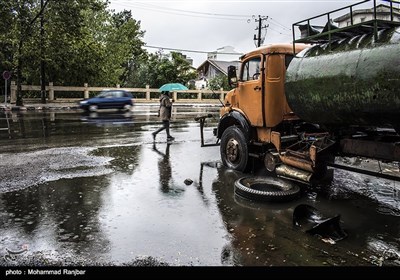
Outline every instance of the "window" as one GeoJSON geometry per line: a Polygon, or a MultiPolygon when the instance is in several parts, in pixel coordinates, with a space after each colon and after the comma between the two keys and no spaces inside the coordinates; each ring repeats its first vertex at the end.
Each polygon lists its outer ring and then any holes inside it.
{"type": "Polygon", "coordinates": [[[114,96],[114,92],[108,92],[105,94],[105,98],[113,98],[114,96]]]}
{"type": "Polygon", "coordinates": [[[241,76],[241,81],[245,81],[256,80],[259,78],[260,74],[260,64],[261,60],[260,57],[255,57],[243,63],[242,71],[241,76]]]}
{"type": "Polygon", "coordinates": [[[99,93],[98,97],[111,98],[113,98],[118,97],[116,98],[127,97],[132,97],[132,94],[129,92],[128,92],[121,90],[109,90],[107,91],[103,91],[100,95],[99,93]]]}
{"type": "Polygon", "coordinates": [[[286,56],[285,54],[285,68],[287,69],[294,56],[292,55],[287,54],[286,56]]]}

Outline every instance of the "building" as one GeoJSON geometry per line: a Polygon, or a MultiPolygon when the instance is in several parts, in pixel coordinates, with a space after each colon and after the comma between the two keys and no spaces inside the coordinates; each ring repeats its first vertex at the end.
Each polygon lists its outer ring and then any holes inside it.
{"type": "Polygon", "coordinates": [[[192,67],[193,63],[193,59],[181,53],[182,56],[192,67]]]}
{"type": "MultiPolygon", "coordinates": [[[[400,9],[393,6],[392,13],[391,12],[390,6],[382,4],[376,6],[376,17],[378,20],[395,21],[400,22],[400,9]]],[[[372,20],[374,19],[374,7],[369,9],[359,9],[352,12],[353,21],[353,25],[372,20]]],[[[348,26],[352,25],[351,20],[350,13],[341,16],[333,20],[338,24],[339,28],[348,26]]]]}
{"type": "Polygon", "coordinates": [[[223,61],[207,59],[207,60],[200,65],[197,69],[199,79],[197,80],[195,85],[196,89],[200,89],[207,88],[208,83],[207,82],[211,79],[216,77],[220,75],[223,75],[227,77],[227,72],[228,66],[233,65],[237,67],[239,67],[239,61],[223,61]]]}
{"type": "Polygon", "coordinates": [[[207,55],[207,59],[210,60],[229,61],[235,60],[239,60],[240,56],[244,54],[240,53],[239,53],[234,50],[234,47],[230,46],[223,46],[225,47],[218,48],[216,51],[210,52],[207,55]]]}
{"type": "Polygon", "coordinates": [[[223,75],[227,77],[227,70],[228,66],[233,65],[238,67],[240,58],[243,54],[235,51],[233,46],[226,46],[219,48],[215,51],[207,53],[207,60],[202,63],[198,68],[197,66],[198,79],[195,83],[196,89],[206,89],[208,84],[209,80],[218,76],[223,75]]]}

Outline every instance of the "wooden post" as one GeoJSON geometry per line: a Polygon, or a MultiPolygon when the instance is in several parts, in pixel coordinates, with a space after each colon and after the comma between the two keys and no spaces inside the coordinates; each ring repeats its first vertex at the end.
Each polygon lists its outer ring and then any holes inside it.
{"type": "Polygon", "coordinates": [[[119,88],[120,88],[120,84],[117,84],[116,87],[119,88]]]}
{"type": "Polygon", "coordinates": [[[49,82],[49,101],[53,101],[55,99],[54,96],[54,91],[53,82],[49,82]]]}
{"type": "Polygon", "coordinates": [[[177,92],[175,90],[173,93],[173,97],[174,101],[177,101],[178,100],[177,96],[177,92]]]}
{"type": "Polygon", "coordinates": [[[15,81],[11,81],[10,90],[11,90],[10,97],[10,103],[15,103],[16,101],[17,93],[16,95],[17,89],[16,83],[15,81]]]}
{"type": "Polygon", "coordinates": [[[84,88],[85,86],[84,93],[84,99],[88,99],[89,98],[88,83],[84,83],[84,88]]]}
{"type": "Polygon", "coordinates": [[[203,91],[199,90],[197,99],[200,101],[202,100],[202,92],[203,91]]]}
{"type": "Polygon", "coordinates": [[[151,96],[150,97],[149,85],[146,85],[146,101],[149,101],[151,96]]]}
{"type": "Polygon", "coordinates": [[[223,88],[220,88],[220,100],[223,101],[224,99],[224,95],[223,88]]]}

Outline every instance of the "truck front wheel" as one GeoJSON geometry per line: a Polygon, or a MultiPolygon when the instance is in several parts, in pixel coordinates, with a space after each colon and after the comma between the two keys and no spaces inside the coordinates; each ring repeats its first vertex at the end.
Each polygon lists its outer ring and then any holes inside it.
{"type": "Polygon", "coordinates": [[[231,126],[226,129],[223,133],[221,138],[220,151],[222,163],[227,167],[235,170],[243,172],[248,170],[249,166],[248,159],[248,149],[245,137],[241,129],[235,126],[231,126]]]}

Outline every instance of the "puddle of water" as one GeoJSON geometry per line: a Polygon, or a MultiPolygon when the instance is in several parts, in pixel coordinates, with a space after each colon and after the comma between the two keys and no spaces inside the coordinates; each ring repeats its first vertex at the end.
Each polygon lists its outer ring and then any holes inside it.
{"type": "MultiPolygon", "coordinates": [[[[335,179],[331,185],[311,190],[303,187],[300,199],[285,203],[261,203],[247,200],[234,195],[234,182],[244,174],[223,168],[219,160],[219,147],[200,148],[198,124],[191,117],[204,112],[186,110],[183,115],[178,115],[171,129],[177,140],[168,145],[163,134],[154,145],[150,133],[160,125],[153,114],[155,109],[133,117],[135,122],[120,126],[99,126],[80,121],[80,114],[62,114],[47,118],[52,133],[39,134],[42,128],[41,115],[25,115],[24,120],[31,120],[30,129],[25,130],[25,138],[14,133],[15,142],[0,137],[0,156],[10,175],[0,182],[2,189],[0,193],[0,255],[5,253],[5,249],[17,250],[25,246],[29,249],[19,257],[21,264],[24,255],[41,252],[48,258],[69,265],[75,259],[81,263],[129,263],[138,258],[152,257],[156,261],[172,265],[218,266],[222,265],[283,266],[358,266],[396,265],[400,230],[395,209],[399,210],[397,185],[341,171],[335,173],[335,179]],[[341,225],[348,234],[347,238],[333,245],[323,242],[319,237],[306,234],[294,226],[292,221],[294,208],[300,204],[309,204],[328,217],[341,214],[341,225]],[[14,175],[22,180],[18,188],[9,189],[5,182],[10,182],[14,175]],[[382,214],[382,208],[395,211],[382,214]],[[189,185],[185,184],[186,178],[194,181],[189,185]]],[[[212,126],[206,128],[206,139],[212,140],[212,126]]]]}
{"type": "Polygon", "coordinates": [[[350,172],[342,170],[335,170],[335,177],[331,187],[331,193],[333,196],[344,197],[349,197],[355,194],[367,197],[377,202],[376,209],[379,213],[389,215],[396,216],[400,216],[400,183],[395,181],[388,180],[350,172]]]}

